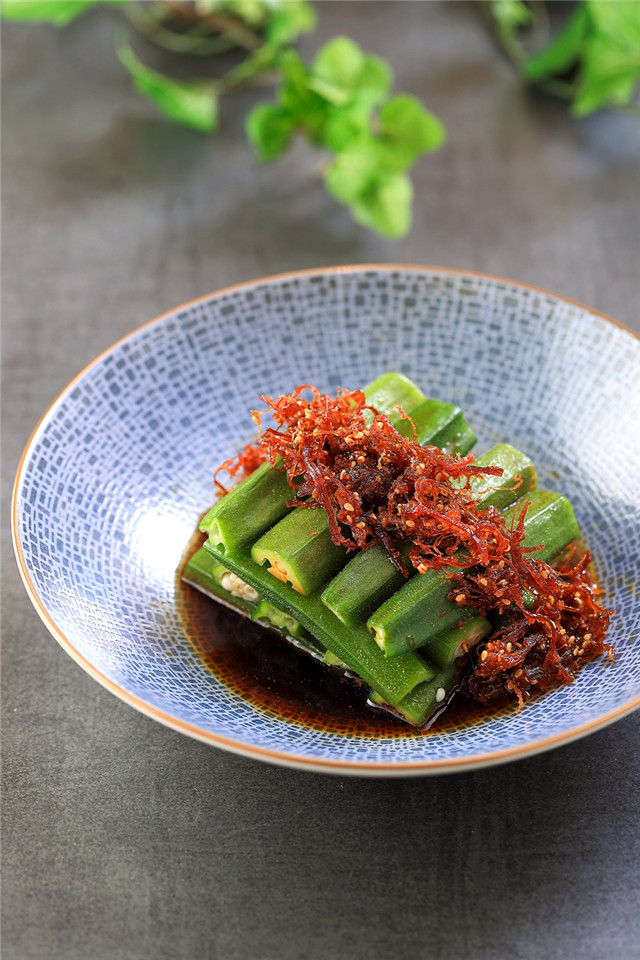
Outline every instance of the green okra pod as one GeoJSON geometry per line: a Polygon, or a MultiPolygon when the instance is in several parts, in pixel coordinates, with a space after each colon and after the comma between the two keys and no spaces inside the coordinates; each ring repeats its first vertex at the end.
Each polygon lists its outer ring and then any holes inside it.
{"type": "Polygon", "coordinates": [[[257,592],[233,573],[207,550],[200,548],[190,558],[185,566],[183,573],[183,580],[209,596],[220,601],[246,615],[252,616],[258,607],[260,600],[257,592]]]}
{"type": "Polygon", "coordinates": [[[253,560],[248,547],[241,547],[229,554],[223,554],[212,542],[205,542],[205,549],[244,581],[252,586],[260,596],[291,615],[323,645],[388,703],[394,706],[419,683],[431,676],[432,671],[418,654],[408,653],[390,660],[386,658],[377,645],[373,636],[364,624],[354,630],[345,626],[323,605],[316,593],[306,596],[298,593],[289,585],[279,581],[253,560]]]}
{"type": "MultiPolygon", "coordinates": [[[[391,711],[399,715],[415,727],[422,727],[438,707],[444,705],[455,683],[456,671],[454,664],[438,671],[432,671],[432,677],[415,686],[391,711]]],[[[380,696],[374,693],[370,698],[371,702],[380,706],[389,706],[380,696]]]]}
{"type": "Polygon", "coordinates": [[[200,530],[208,535],[209,539],[224,552],[232,550],[243,544],[251,542],[265,530],[277,522],[287,511],[287,504],[295,495],[288,481],[286,472],[273,469],[267,463],[263,463],[255,471],[233,488],[211,508],[200,523],[200,530]]]}
{"type": "Polygon", "coordinates": [[[399,433],[411,439],[413,438],[413,427],[415,427],[417,441],[423,445],[433,445],[450,454],[457,453],[464,456],[472,448],[478,438],[467,424],[462,411],[459,407],[437,400],[427,399],[411,413],[411,421],[404,419],[395,426],[399,433]]]}
{"type": "Polygon", "coordinates": [[[383,374],[368,384],[364,391],[367,404],[388,417],[392,423],[397,423],[402,419],[397,407],[399,407],[410,415],[426,401],[425,395],[419,387],[404,375],[396,372],[392,372],[383,374]]]}
{"type": "MultiPolygon", "coordinates": [[[[375,610],[406,583],[406,579],[390,560],[380,544],[354,556],[323,592],[322,600],[343,623],[354,626],[373,614],[375,610]]],[[[474,461],[481,466],[500,466],[504,473],[500,476],[483,476],[471,478],[472,489],[481,506],[506,506],[535,486],[536,478],[535,469],[529,457],[507,444],[499,444],[474,461]]],[[[408,548],[404,547],[404,556],[406,560],[408,548]]],[[[410,568],[410,577],[415,572],[410,568]]]]}
{"type": "MultiPolygon", "coordinates": [[[[477,611],[470,607],[461,607],[447,599],[452,587],[446,570],[430,570],[412,578],[371,616],[368,623],[380,647],[390,657],[422,646],[429,652],[429,643],[440,634],[477,615],[477,611]]],[[[525,531],[524,546],[535,546],[544,542],[544,549],[537,554],[542,559],[550,559],[578,535],[578,530],[571,506],[566,498],[548,491],[534,490],[524,500],[529,506],[525,519],[525,531]]],[[[513,511],[519,511],[523,504],[517,504],[513,511]]]]}
{"type": "Polygon", "coordinates": [[[548,563],[559,555],[567,546],[579,537],[579,529],[570,500],[562,495],[554,492],[539,489],[528,495],[523,501],[504,513],[508,524],[519,515],[524,505],[528,504],[524,527],[525,531],[522,547],[526,548],[537,547],[541,548],[531,553],[532,557],[548,563]]]}
{"type": "Polygon", "coordinates": [[[346,561],[347,557],[345,549],[333,543],[329,531],[327,515],[323,509],[298,507],[294,509],[257,541],[251,549],[251,555],[256,564],[265,565],[273,576],[285,583],[290,583],[297,592],[305,595],[313,592],[335,574],[346,561]]]}
{"type": "MultiPolygon", "coordinates": [[[[226,552],[253,541],[279,521],[288,511],[287,503],[294,499],[295,493],[288,481],[286,472],[275,469],[264,463],[213,505],[200,523],[200,530],[208,535],[212,542],[226,552]]],[[[369,403],[396,423],[402,418],[396,408],[397,403],[409,413],[426,400],[424,393],[405,376],[395,373],[387,373],[373,381],[363,390],[369,403]]]]}
{"type": "Polygon", "coordinates": [[[326,648],[310,633],[302,625],[298,620],[289,613],[265,599],[261,599],[252,617],[253,620],[264,622],[266,625],[280,633],[297,647],[312,655],[316,659],[324,661],[327,654],[326,648]]]}
{"type": "Polygon", "coordinates": [[[457,658],[465,654],[482,640],[487,638],[494,628],[485,617],[476,616],[467,620],[461,625],[444,632],[432,639],[423,649],[430,661],[443,670],[452,665],[457,658]]]}
{"type": "Polygon", "coordinates": [[[318,659],[323,659],[326,653],[325,649],[294,617],[259,596],[258,592],[218,560],[206,549],[200,548],[188,561],[183,572],[184,581],[195,587],[208,596],[223,603],[234,610],[257,621],[261,621],[318,659]]]}

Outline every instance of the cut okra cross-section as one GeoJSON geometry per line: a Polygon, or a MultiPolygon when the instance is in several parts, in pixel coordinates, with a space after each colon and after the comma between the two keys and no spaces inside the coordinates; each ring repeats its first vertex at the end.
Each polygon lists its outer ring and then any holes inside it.
{"type": "Polygon", "coordinates": [[[327,582],[347,560],[345,548],[333,544],[329,531],[327,515],[322,509],[300,507],[294,509],[254,544],[250,554],[256,563],[266,565],[271,574],[284,583],[290,583],[298,593],[309,594],[327,582]]]}

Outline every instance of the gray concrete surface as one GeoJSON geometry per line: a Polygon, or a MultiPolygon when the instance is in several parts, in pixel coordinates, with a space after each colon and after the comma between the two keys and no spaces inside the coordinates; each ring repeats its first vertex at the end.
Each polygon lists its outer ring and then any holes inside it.
{"type": "Polygon", "coordinates": [[[8,536],[8,499],[18,459],[37,418],[76,372],[118,337],[161,311],[226,284],[291,269],[340,263],[395,261],[465,267],[523,280],[580,300],[639,330],[640,120],[610,113],[572,121],[560,104],[527,96],[484,32],[477,3],[320,3],[321,28],[302,45],[309,52],[342,31],[393,62],[398,88],[419,95],[448,125],[448,146],[416,167],[416,223],[410,237],[394,245],[356,227],[312,179],[317,158],[301,146],[273,167],[257,167],[242,137],[243,114],[256,95],[247,92],[223,106],[223,131],[212,140],[169,124],[133,92],[112,51],[113,13],[96,11],[62,31],[40,26],[6,25],[3,38],[3,423],[3,685],[4,721],[3,960],[322,960],[329,958],[480,960],[628,960],[640,956],[639,714],[553,753],[495,769],[445,778],[385,782],[331,778],[274,768],[219,752],[154,723],[111,696],[69,659],[48,634],[21,587],[8,536]]]}

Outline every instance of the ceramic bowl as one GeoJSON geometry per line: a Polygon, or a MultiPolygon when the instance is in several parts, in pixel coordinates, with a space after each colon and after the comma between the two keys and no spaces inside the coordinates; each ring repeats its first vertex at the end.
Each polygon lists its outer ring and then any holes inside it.
{"type": "Polygon", "coordinates": [[[54,637],[93,677],[132,706],[185,734],[246,756],[300,768],[346,774],[407,775],[456,771],[506,761],[560,745],[600,728],[640,706],[640,652],[636,644],[640,610],[635,584],[640,552],[640,443],[640,341],[629,331],[585,306],[524,284],[462,271],[386,265],[319,269],[252,281],[197,299],[146,324],[102,354],[73,380],[42,418],[25,451],[16,480],[13,521],[17,558],[29,595],[54,637]],[[405,736],[343,735],[309,728],[291,716],[279,716],[251,704],[206,667],[187,640],[177,608],[176,568],[200,516],[213,500],[212,471],[254,434],[249,413],[258,395],[288,392],[303,381],[326,391],[359,387],[388,369],[402,371],[420,384],[427,394],[460,405],[479,436],[478,452],[503,439],[530,454],[538,468],[540,484],[569,495],[595,561],[607,604],[617,609],[610,632],[617,663],[595,662],[582,671],[576,682],[530,703],[517,715],[512,710],[448,732],[405,736]]]}

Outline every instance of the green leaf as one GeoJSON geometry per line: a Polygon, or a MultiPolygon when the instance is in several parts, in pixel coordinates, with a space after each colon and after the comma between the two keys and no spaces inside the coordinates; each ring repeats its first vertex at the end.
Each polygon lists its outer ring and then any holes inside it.
{"type": "Polygon", "coordinates": [[[492,14],[497,21],[502,25],[506,27],[515,28],[528,25],[532,22],[533,15],[530,9],[520,0],[492,0],[490,5],[492,14]]]}
{"type": "Polygon", "coordinates": [[[373,55],[365,54],[355,42],[346,37],[336,37],[320,49],[313,63],[309,83],[310,87],[334,105],[342,106],[357,99],[371,108],[386,95],[390,87],[392,79],[391,71],[386,61],[373,55]]]}
{"type": "Polygon", "coordinates": [[[362,143],[338,155],[325,172],[324,179],[328,191],[340,202],[348,206],[356,222],[390,239],[394,239],[404,236],[410,228],[413,191],[411,182],[405,174],[380,170],[379,157],[375,140],[367,143],[362,143]]]}
{"type": "Polygon", "coordinates": [[[226,3],[226,10],[247,23],[252,26],[259,26],[263,24],[268,15],[268,5],[261,0],[235,0],[226,3]]]}
{"type": "Polygon", "coordinates": [[[387,61],[382,58],[373,55],[367,54],[364,59],[363,67],[358,81],[357,94],[358,100],[373,106],[379,102],[389,93],[393,80],[392,71],[387,61]]]}
{"type": "Polygon", "coordinates": [[[291,117],[295,126],[305,131],[312,142],[316,142],[327,115],[327,102],[309,87],[309,72],[297,52],[291,48],[286,48],[279,56],[278,61],[283,77],[283,81],[278,92],[278,98],[281,105],[291,117]]]}
{"type": "Polygon", "coordinates": [[[280,55],[277,62],[282,74],[282,81],[279,91],[279,99],[283,106],[287,107],[294,114],[300,107],[304,105],[309,96],[308,81],[308,71],[299,54],[294,49],[286,49],[280,55]]]}
{"type": "Polygon", "coordinates": [[[404,237],[410,230],[412,217],[411,210],[413,195],[413,187],[409,178],[403,173],[380,175],[373,181],[360,198],[350,205],[351,214],[357,222],[389,239],[398,239],[404,237]]]}
{"type": "Polygon", "coordinates": [[[288,146],[294,130],[294,125],[291,117],[284,108],[278,105],[262,104],[254,108],[247,118],[246,127],[247,135],[261,161],[266,162],[273,160],[280,156],[288,146]]]}
{"type": "Polygon", "coordinates": [[[210,82],[186,82],[174,80],[144,66],[135,55],[126,40],[116,40],[116,48],[119,59],[131,75],[136,90],[153,101],[167,117],[201,132],[210,132],[216,128],[218,121],[218,99],[214,85],[210,82]]]}
{"type": "Polygon", "coordinates": [[[637,54],[637,47],[640,40],[640,7],[635,0],[583,0],[592,22],[594,30],[604,38],[606,37],[617,47],[631,51],[635,49],[637,54]]]}
{"type": "Polygon", "coordinates": [[[425,109],[420,101],[411,95],[400,94],[386,102],[380,111],[379,122],[381,134],[380,142],[385,162],[387,166],[400,171],[411,167],[421,154],[437,150],[444,143],[446,135],[444,126],[436,116],[425,109]]]}
{"type": "Polygon", "coordinates": [[[330,41],[322,47],[316,56],[312,66],[312,72],[315,78],[332,86],[350,93],[356,88],[364,65],[364,55],[360,47],[348,37],[340,36],[330,41]]]}
{"type": "Polygon", "coordinates": [[[265,34],[267,44],[272,48],[277,49],[291,43],[302,33],[308,33],[314,30],[317,24],[317,17],[314,7],[306,0],[287,0],[276,4],[270,4],[271,15],[265,34]]]}
{"type": "Polygon", "coordinates": [[[587,11],[585,5],[579,5],[564,27],[541,52],[529,58],[523,65],[523,71],[526,78],[531,82],[536,82],[568,71],[579,59],[584,42],[589,22],[587,11]]]}
{"type": "Polygon", "coordinates": [[[66,25],[92,7],[98,5],[98,0],[2,0],[0,8],[2,18],[6,20],[29,22],[43,21],[61,27],[66,25]]]}
{"type": "Polygon", "coordinates": [[[340,202],[350,204],[356,201],[367,189],[373,182],[379,163],[379,156],[377,144],[373,138],[369,138],[352,146],[337,154],[334,160],[326,169],[324,173],[324,182],[329,192],[340,202]]]}
{"type": "Polygon", "coordinates": [[[368,104],[358,100],[341,108],[335,107],[329,111],[320,132],[321,145],[333,152],[337,153],[346,149],[350,144],[369,136],[371,123],[370,118],[371,110],[368,104]]]}
{"type": "Polygon", "coordinates": [[[614,0],[586,0],[586,7],[590,20],[590,27],[583,51],[583,59],[579,73],[579,93],[572,106],[572,113],[580,116],[590,113],[603,106],[628,104],[632,99],[640,74],[640,3],[614,0]]]}

